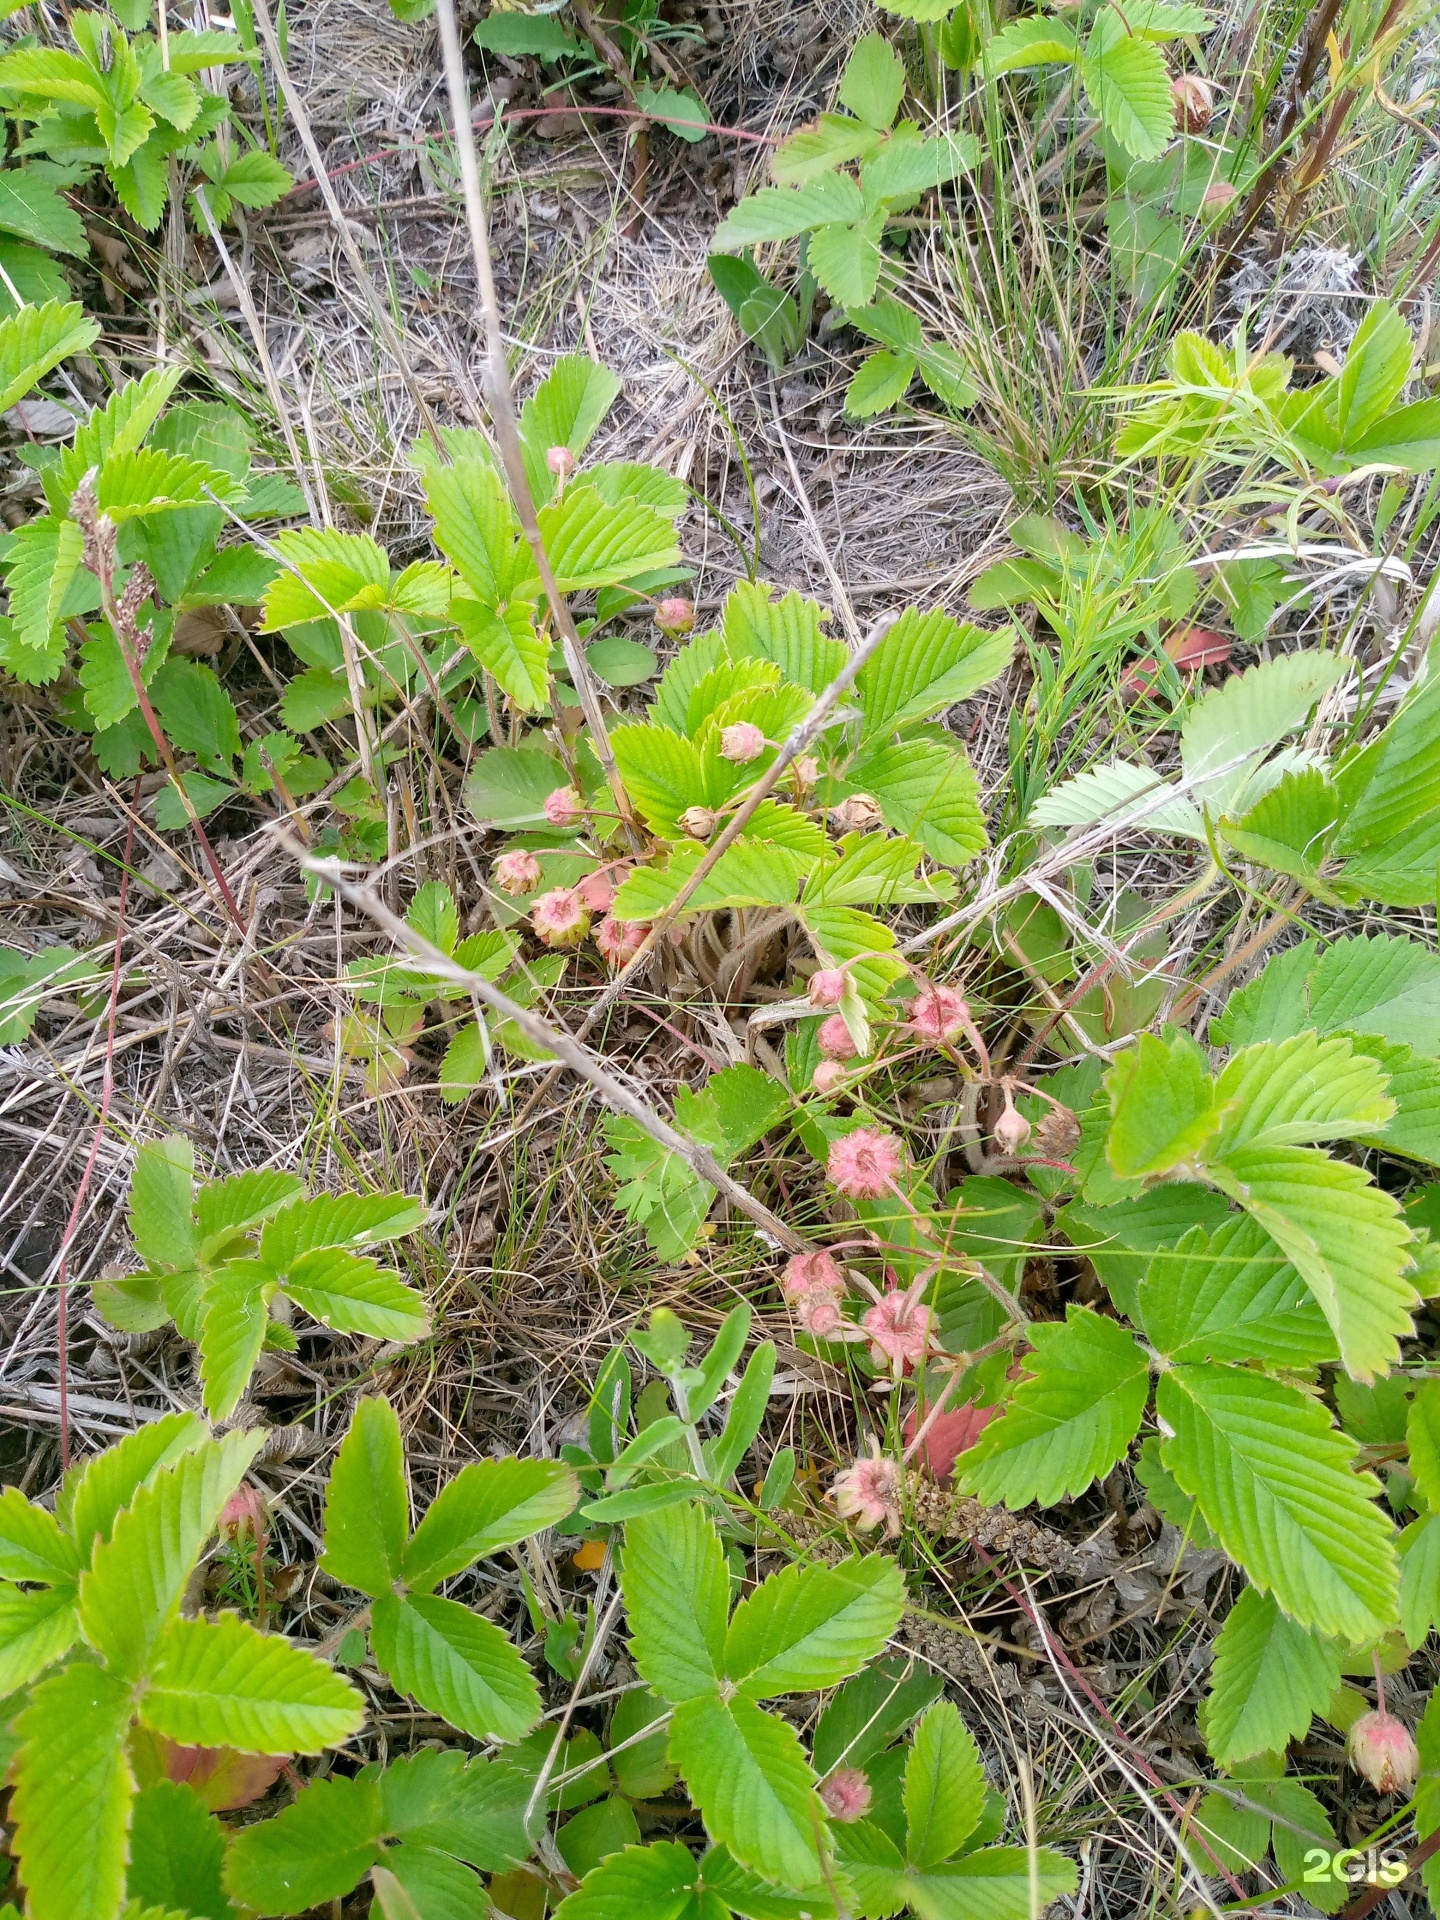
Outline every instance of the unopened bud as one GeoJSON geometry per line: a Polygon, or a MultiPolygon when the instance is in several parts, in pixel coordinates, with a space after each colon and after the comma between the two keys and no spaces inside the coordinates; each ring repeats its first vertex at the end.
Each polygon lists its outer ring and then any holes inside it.
{"type": "Polygon", "coordinates": [[[715,829],[717,822],[717,816],[713,810],[702,806],[692,806],[679,816],[679,824],[684,833],[699,840],[708,840],[715,829]]]}
{"type": "Polygon", "coordinates": [[[835,1090],[845,1078],[845,1068],[835,1059],[822,1059],[815,1068],[812,1077],[813,1087],[822,1097],[826,1097],[835,1090]]]}
{"type": "Polygon", "coordinates": [[[720,750],[722,756],[731,762],[744,764],[754,761],[765,751],[765,734],[759,726],[749,722],[740,722],[724,728],[721,733],[720,750]]]}
{"type": "Polygon", "coordinates": [[[1031,1132],[1030,1122],[1015,1107],[1008,1087],[1005,1092],[1005,1102],[1004,1109],[994,1128],[994,1138],[1003,1153],[1012,1156],[1018,1153],[1028,1140],[1031,1132]]]}
{"type": "Polygon", "coordinates": [[[219,1530],[227,1538],[237,1543],[250,1542],[263,1542],[266,1534],[267,1507],[263,1495],[250,1485],[242,1484],[229,1498],[222,1509],[219,1520],[219,1530]]]}
{"type": "Polygon", "coordinates": [[[695,612],[693,604],[682,596],[672,596],[661,601],[655,606],[654,617],[655,623],[665,634],[676,637],[689,633],[695,625],[695,612]]]}
{"type": "Polygon", "coordinates": [[[1351,1764],[1378,1793],[1409,1796],[1419,1772],[1420,1758],[1415,1740],[1409,1729],[1383,1708],[1361,1715],[1351,1727],[1347,1740],[1347,1755],[1351,1764]]]}
{"type": "Polygon", "coordinates": [[[808,998],[811,1005],[818,1009],[831,1009],[839,1006],[844,998],[848,977],[842,968],[822,968],[811,977],[808,988],[808,998]]]}
{"type": "Polygon", "coordinates": [[[526,895],[536,891],[543,881],[543,871],[536,855],[526,850],[512,850],[500,855],[494,863],[493,876],[495,883],[502,891],[514,895],[526,895]]]}
{"type": "Polygon", "coordinates": [[[858,1051],[854,1040],[842,1016],[838,1013],[832,1015],[821,1024],[817,1037],[817,1044],[822,1055],[831,1060],[838,1061],[853,1059],[858,1051]]]}
{"type": "Polygon", "coordinates": [[[543,812],[547,823],[558,828],[568,828],[578,823],[583,816],[584,806],[583,796],[573,787],[563,787],[552,790],[543,801],[543,812]]]}
{"type": "Polygon", "coordinates": [[[545,457],[546,466],[550,472],[563,482],[572,476],[576,468],[576,457],[566,445],[555,445],[547,449],[545,457]]]}
{"type": "Polygon", "coordinates": [[[1210,82],[1197,74],[1187,73],[1179,76],[1171,83],[1171,95],[1179,130],[1187,135],[1202,135],[1209,127],[1214,111],[1214,89],[1210,82]]]}
{"type": "Polygon", "coordinates": [[[849,1824],[863,1819],[870,1807],[872,1799],[872,1786],[866,1774],[857,1768],[841,1768],[829,1776],[819,1788],[820,1796],[831,1818],[839,1823],[849,1824]]]}

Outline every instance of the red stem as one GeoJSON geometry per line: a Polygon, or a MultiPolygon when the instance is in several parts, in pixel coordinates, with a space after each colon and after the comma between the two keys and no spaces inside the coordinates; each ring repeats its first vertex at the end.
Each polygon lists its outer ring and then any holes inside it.
{"type": "Polygon", "coordinates": [[[128,818],[117,911],[115,941],[107,1015],[107,1033],[101,1102],[88,1157],[62,1242],[59,1259],[59,1287],[57,1329],[61,1471],[68,1471],[70,1460],[68,1388],[68,1253],[76,1232],[93,1173],[112,1098],[114,1081],[113,1065],[125,919],[134,839],[135,812],[140,796],[140,781],[137,777],[128,818]]]}

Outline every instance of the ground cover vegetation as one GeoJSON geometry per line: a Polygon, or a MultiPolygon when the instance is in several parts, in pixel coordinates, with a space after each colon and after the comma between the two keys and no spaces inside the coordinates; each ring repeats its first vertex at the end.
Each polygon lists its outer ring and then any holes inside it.
{"type": "Polygon", "coordinates": [[[761,12],[634,0],[458,16],[451,0],[393,0],[372,31],[424,75],[424,138],[342,124],[297,76],[297,39],[325,61],[326,16],[238,0],[230,17],[120,0],[108,8],[0,7],[0,415],[3,419],[0,1178],[7,1229],[0,1371],[0,1920],[232,1920],[271,1915],[471,1920],[1037,1920],[1041,1914],[1440,1911],[1440,952],[1440,669],[1432,663],[1440,421],[1430,311],[1440,244],[1433,15],[1415,0],[1203,8],[1186,0],[912,1],[805,12],[796,99],[758,87],[761,12]],[[687,399],[653,434],[604,294],[664,236],[673,221],[714,363],[663,347],[687,399]],[[812,497],[844,454],[862,490],[902,465],[923,525],[953,461],[1000,514],[942,570],[886,528],[878,567],[812,497]],[[554,172],[604,241],[575,277],[533,241],[535,143],[601,156],[609,173],[554,172]],[[402,154],[446,238],[440,265],[407,262],[364,183],[402,154]],[[330,275],[303,285],[296,199],[318,193],[330,275]],[[368,365],[344,393],[332,313],[358,317],[368,365]]]}

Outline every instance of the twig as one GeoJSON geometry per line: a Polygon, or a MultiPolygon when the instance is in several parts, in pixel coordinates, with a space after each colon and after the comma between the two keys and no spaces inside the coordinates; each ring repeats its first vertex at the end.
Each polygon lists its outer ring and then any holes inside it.
{"type": "Polygon", "coordinates": [[[592,746],[634,845],[641,843],[630,804],[614,760],[596,682],[585,657],[568,602],[560,591],[545,548],[525,467],[495,282],[458,27],[453,0],[438,0],[437,14],[469,232],[478,281],[489,356],[488,401],[509,490],[535,561],[541,584],[561,634],[566,663],[586,717],[592,746]]]}
{"type": "Polygon", "coordinates": [[[372,892],[345,877],[342,862],[314,857],[297,841],[277,828],[276,836],[307,873],[312,872],[341,897],[362,910],[426,967],[427,972],[462,987],[502,1019],[513,1021],[531,1042],[548,1051],[590,1084],[615,1111],[635,1121],[660,1145],[673,1152],[787,1252],[809,1252],[811,1245],[721,1167],[709,1148],[684,1136],[617,1079],[598,1058],[566,1031],[555,1027],[509,997],[484,976],[459,965],[388,909],[372,892]]]}

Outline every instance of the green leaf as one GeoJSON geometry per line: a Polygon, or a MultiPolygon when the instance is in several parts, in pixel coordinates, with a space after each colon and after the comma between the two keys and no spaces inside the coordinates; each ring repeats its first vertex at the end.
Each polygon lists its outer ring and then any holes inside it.
{"type": "Polygon", "coordinates": [[[540,591],[533,558],[500,475],[488,459],[466,458],[444,465],[427,465],[424,475],[425,496],[434,522],[435,546],[448,558],[479,602],[497,608],[514,599],[533,600],[540,591]]]}
{"type": "Polygon", "coordinates": [[[286,568],[272,581],[264,600],[262,630],[273,631],[350,611],[386,605],[390,591],[390,565],[384,550],[367,535],[341,533],[333,529],[305,528],[283,531],[275,537],[275,551],[286,568]]]}
{"type": "MultiPolygon", "coordinates": [[[[741,837],[722,854],[687,902],[688,912],[770,905],[793,904],[803,876],[810,870],[814,858],[797,854],[787,847],[741,837]]],[[[705,857],[705,850],[694,843],[684,843],[674,851],[663,868],[641,867],[632,870],[616,893],[611,911],[624,920],[652,921],[678,894],[705,857]]],[[[928,890],[924,898],[936,897],[928,890]]]]}
{"type": "Polygon", "coordinates": [[[362,1397],[332,1469],[326,1491],[322,1566],[332,1577],[377,1599],[388,1594],[401,1576],[409,1527],[409,1508],[403,1445],[396,1413],[385,1397],[362,1397]]]}
{"type": "Polygon", "coordinates": [[[132,1680],[141,1679],[164,1632],[177,1615],[189,1578],[227,1500],[239,1485],[262,1442],[264,1433],[237,1431],[218,1442],[208,1441],[155,1473],[116,1520],[110,1539],[97,1547],[79,1586],[80,1620],[86,1638],[120,1675],[132,1680]]]}
{"type": "MultiPolygon", "coordinates": [[[[83,259],[90,252],[82,219],[62,196],[56,185],[36,167],[9,165],[0,174],[0,230],[31,240],[51,252],[67,253],[83,259]]],[[[4,335],[0,333],[0,381],[6,381],[7,353],[4,335]]],[[[77,307],[68,326],[76,326],[82,310],[77,307]]],[[[5,399],[1,411],[13,403],[5,399]]]]}
{"type": "Polygon", "coordinates": [[[850,116],[822,113],[816,121],[785,139],[771,158],[771,175],[781,185],[802,185],[832,173],[833,169],[849,161],[869,157],[883,142],[883,130],[877,130],[850,116]]]}
{"type": "Polygon", "coordinates": [[[1432,1513],[1440,1513],[1440,1380],[1425,1380],[1417,1386],[1409,1405],[1406,1434],[1409,1452],[1409,1471],[1421,1498],[1432,1513]]]}
{"type": "Polygon", "coordinates": [[[1229,811],[1245,789],[1261,756],[1302,723],[1317,700],[1349,670],[1339,655],[1313,650],[1278,656],[1232,676],[1189,708],[1181,730],[1181,755],[1192,801],[1217,813],[1229,811]]]}
{"type": "Polygon", "coordinates": [[[588,1873],[580,1887],[568,1895],[556,1910],[557,1920],[621,1920],[725,1920],[727,1905],[715,1895],[701,1890],[698,1866],[689,1850],[675,1842],[661,1841],[648,1847],[630,1846],[588,1873]]]}
{"type": "Polygon", "coordinates": [[[0,1696],[11,1696],[69,1651],[80,1634],[73,1587],[23,1591],[7,1584],[0,1584],[0,1696]]]}
{"type": "Polygon", "coordinates": [[[185,1746],[230,1746],[245,1752],[277,1754],[314,1753],[343,1741],[359,1730],[365,1718],[363,1697],[321,1658],[275,1633],[262,1633],[232,1613],[209,1620],[173,1620],[161,1639],[150,1681],[139,1705],[143,1724],[185,1746]]]}
{"type": "Polygon", "coordinates": [[[336,1776],[311,1783],[274,1817],[242,1829],[233,1836],[224,1865],[224,1885],[235,1901],[250,1911],[266,1916],[296,1913],[348,1894],[381,1855],[380,1838],[384,1831],[380,1789],[374,1779],[362,1774],[357,1780],[336,1776]]]}
{"type": "MultiPolygon", "coordinates": [[[[230,1237],[250,1231],[303,1192],[303,1182],[293,1174],[257,1168],[201,1187],[194,1197],[195,1224],[200,1242],[198,1253],[202,1262],[213,1259],[230,1237]]],[[[175,1265],[190,1264],[189,1254],[175,1265]]]]}
{"type": "Polygon", "coordinates": [[[398,1691],[412,1694],[420,1703],[475,1739],[518,1740],[535,1725],[541,1714],[541,1700],[531,1671],[501,1629],[454,1601],[424,1596],[377,1599],[372,1611],[372,1650],[398,1691]]]}
{"type": "Polygon", "coordinates": [[[1093,824],[1103,819],[1118,829],[1123,826],[1168,833],[1199,840],[1204,838],[1203,824],[1197,809],[1151,769],[1116,760],[1062,782],[1038,798],[1028,817],[1035,825],[1066,828],[1093,824]]]}
{"type": "Polygon", "coordinates": [[[693,807],[717,808],[748,780],[744,770],[722,759],[717,738],[698,743],[655,724],[617,726],[611,733],[611,746],[627,792],[653,832],[670,839],[682,838],[681,816],[693,807]]]}
{"type": "Polygon", "coordinates": [[[320,1248],[293,1259],[283,1282],[284,1292],[311,1317],[338,1330],[387,1341],[414,1342],[429,1332],[429,1317],[422,1295],[373,1260],[333,1248],[320,1248]]]}
{"type": "Polygon", "coordinates": [[[109,1540],[118,1515],[131,1505],[138,1490],[169,1465],[206,1444],[208,1437],[204,1423],[196,1414],[169,1414],[138,1429],[110,1448],[70,1471],[57,1500],[57,1520],[71,1533],[82,1565],[89,1565],[96,1542],[109,1540]]]}
{"type": "Polygon", "coordinates": [[[127,1893],[143,1905],[211,1920],[233,1920],[233,1910],[222,1886],[221,1871],[226,1838],[220,1823],[188,1786],[162,1779],[138,1792],[133,1806],[127,1893]]]}
{"type": "Polygon", "coordinates": [[[538,518],[547,553],[559,590],[566,593],[616,584],[641,574],[673,565],[679,559],[674,529],[669,517],[641,502],[629,498],[611,505],[590,485],[572,482],[557,501],[540,509],[538,518]]]}
{"type": "Polygon", "coordinates": [[[816,1843],[821,1819],[814,1791],[814,1778],[793,1728],[741,1695],[723,1703],[713,1692],[677,1705],[671,1727],[670,1751],[713,1838],[726,1846],[737,1861],[765,1877],[799,1888],[815,1883],[822,1872],[816,1843]]]}
{"type": "Polygon", "coordinates": [[[1281,1369],[1303,1369],[1337,1358],[1336,1342],[1310,1290],[1265,1231],[1247,1215],[1232,1215],[1210,1233],[1198,1227],[1188,1231],[1173,1250],[1156,1254],[1140,1290],[1140,1314],[1147,1336],[1159,1352],[1176,1361],[1258,1361],[1281,1369]]]}
{"type": "Polygon", "coordinates": [[[384,1831],[420,1845],[439,1849],[485,1871],[507,1871],[528,1857],[532,1845],[525,1821],[534,1784],[534,1772],[508,1759],[471,1759],[456,1749],[422,1748],[386,1767],[371,1766],[360,1777],[379,1781],[384,1831]]]}
{"type": "Polygon", "coordinates": [[[767,1579],[735,1609],[724,1644],[725,1673],[752,1700],[832,1686],[854,1674],[883,1650],[904,1611],[904,1584],[895,1561],[876,1554],[831,1568],[791,1566],[767,1579]]]}
{"type": "Polygon", "coordinates": [[[1292,1739],[1304,1737],[1314,1713],[1323,1713],[1341,1680],[1339,1651],[1287,1617],[1272,1598],[1248,1586],[1234,1604],[1215,1643],[1211,1688],[1201,1711],[1201,1724],[1212,1759],[1227,1768],[1256,1754],[1282,1751],[1292,1739]]]}
{"type": "Polygon", "coordinates": [[[871,418],[899,403],[905,396],[917,372],[917,363],[911,356],[900,356],[881,350],[869,355],[860,365],[846,390],[844,408],[847,418],[861,420],[871,418]]]}
{"type": "Polygon", "coordinates": [[[628,1846],[640,1844],[640,1830],[629,1801],[619,1796],[610,1796],[577,1813],[560,1828],[555,1841],[571,1874],[582,1877],[607,1858],[618,1854],[628,1846]]]}
{"type": "Polygon", "coordinates": [[[870,32],[858,41],[849,59],[838,90],[838,101],[872,129],[883,131],[892,125],[905,89],[905,70],[903,61],[881,34],[870,32]]]}
{"type": "Polygon", "coordinates": [[[873,299],[878,282],[881,258],[880,243],[886,218],[882,209],[855,223],[834,222],[816,228],[811,235],[807,255],[807,264],[822,288],[842,307],[865,306],[873,299]]]}
{"type": "Polygon", "coordinates": [[[1187,1035],[1177,1035],[1169,1044],[1154,1035],[1143,1035],[1135,1047],[1118,1056],[1106,1080],[1112,1115],[1105,1151],[1112,1171],[1122,1179],[1167,1173],[1194,1162],[1219,1129],[1225,1116],[1216,1104],[1215,1091],[1203,1052],[1187,1035]]]}
{"type": "Polygon", "coordinates": [[[423,1517],[403,1555],[402,1574],[411,1592],[429,1592],[444,1579],[471,1565],[474,1561],[537,1534],[572,1512],[580,1494],[573,1470],[555,1461],[509,1459],[480,1461],[467,1466],[442,1489],[423,1517]]]}
{"type": "Polygon", "coordinates": [[[29,1501],[18,1487],[10,1486],[0,1493],[0,1580],[53,1584],[72,1582],[79,1569],[79,1561],[73,1541],[62,1533],[53,1514],[29,1501]]]}
{"type": "Polygon", "coordinates": [[[1394,465],[1413,473],[1423,473],[1440,464],[1440,401],[1428,399],[1395,409],[1353,440],[1345,450],[1346,458],[1356,464],[1384,463],[1394,465]]]}
{"type": "Polygon", "coordinates": [[[1440,682],[1426,680],[1379,736],[1340,772],[1339,785],[1350,806],[1334,845],[1339,854],[1350,854],[1380,847],[1431,815],[1440,801],[1440,777],[1435,764],[1434,744],[1440,720],[1440,682]]]}
{"type": "Polygon", "coordinates": [[[205,1410],[214,1421],[229,1418],[241,1400],[259,1358],[268,1323],[268,1297],[275,1285],[271,1270],[259,1262],[242,1260],[229,1263],[214,1274],[205,1288],[200,1346],[205,1410]]]}
{"type": "Polygon", "coordinates": [[[1432,1513],[1406,1527],[1398,1540],[1401,1563],[1400,1620],[1407,1645],[1417,1650],[1424,1645],[1429,1634],[1440,1621],[1440,1516],[1432,1513]]]}
{"type": "Polygon", "coordinates": [[[992,77],[1038,65],[1070,64],[1079,58],[1079,48],[1073,30],[1061,20],[1045,17],[1012,20],[988,38],[984,50],[985,72],[992,77]]]}
{"type": "Polygon", "coordinates": [[[127,1830],[135,1787],[124,1740],[134,1711],[131,1689],[123,1679],[86,1662],[76,1662],[36,1685],[16,1725],[21,1743],[14,1765],[15,1786],[10,1806],[14,1830],[12,1844],[28,1894],[27,1910],[34,1920],[113,1920],[124,1899],[127,1830]]]}
{"type": "Polygon", "coordinates": [[[774,663],[785,680],[817,694],[825,690],[845,666],[848,654],[844,643],[822,633],[821,626],[829,617],[818,604],[793,590],[774,600],[774,589],[762,582],[739,581],[726,598],[723,613],[723,641],[733,661],[756,658],[774,663]]]}
{"type": "Polygon", "coordinates": [[[622,1586],[630,1627],[632,1656],[642,1677],[664,1698],[677,1703],[713,1692],[724,1671],[729,1581],[723,1550],[712,1520],[694,1503],[630,1521],[626,1530],[622,1586]]]}
{"type": "Polygon", "coordinates": [[[984,630],[968,623],[958,623],[940,608],[923,615],[916,608],[907,608],[888,632],[857,678],[856,687],[865,715],[861,740],[892,732],[916,720],[929,718],[968,698],[1001,673],[1013,655],[1014,633],[984,630]]]}
{"type": "Polygon", "coordinates": [[[1374,1184],[1364,1169],[1305,1147],[1237,1147],[1209,1169],[1209,1177],[1253,1216],[1290,1259],[1315,1296],[1337,1338],[1346,1369],[1354,1378],[1366,1378],[1393,1365],[1399,1354],[1399,1339],[1412,1333],[1411,1311],[1419,1299],[1412,1280],[1404,1276],[1413,1242],[1397,1201],[1374,1184]]]}
{"type": "Polygon", "coordinates": [[[862,218],[864,208],[859,185],[845,174],[827,174],[800,186],[766,187],[740,201],[718,228],[711,243],[716,252],[734,252],[765,242],[787,239],[834,222],[851,222],[862,218]]]}
{"type": "Polygon", "coordinates": [[[1117,8],[1107,6],[1097,16],[1080,65],[1087,94],[1108,133],[1138,159],[1149,160],[1162,151],[1174,131],[1174,109],[1164,57],[1153,43],[1128,35],[1117,8]]]}
{"type": "Polygon", "coordinates": [[[656,88],[647,86],[636,90],[636,106],[683,139],[695,143],[705,138],[710,115],[705,103],[693,89],[656,88]]]}
{"type": "Polygon", "coordinates": [[[197,1255],[195,1229],[191,1211],[194,1165],[192,1143],[180,1136],[170,1136],[162,1140],[143,1144],[137,1154],[130,1192],[130,1226],[137,1250],[148,1264],[184,1268],[194,1266],[197,1255]]]}
{"type": "Polygon", "coordinates": [[[1026,1920],[1056,1900],[1074,1894],[1077,1876],[1073,1864],[1051,1848],[1038,1848],[1033,1855],[1021,1847],[990,1847],[920,1875],[907,1875],[902,1883],[905,1896],[921,1920],[1026,1920]]]}
{"type": "Polygon", "coordinates": [[[879,807],[886,826],[917,841],[933,859],[945,865],[964,866],[989,844],[975,776],[962,745],[924,736],[884,745],[875,742],[861,751],[848,770],[846,785],[852,790],[867,793],[879,807]]]}
{"type": "Polygon", "coordinates": [[[1373,1476],[1353,1471],[1354,1444],[1333,1429],[1325,1409],[1296,1390],[1256,1373],[1209,1365],[1184,1365],[1162,1373],[1157,1394],[1163,1461],[1228,1552],[1244,1568],[1253,1583],[1301,1625],[1360,1645],[1373,1641],[1394,1622],[1398,1602],[1398,1568],[1392,1531],[1370,1496],[1379,1489],[1373,1476]]]}
{"type": "Polygon", "coordinates": [[[549,699],[551,644],[535,626],[532,606],[522,601],[500,611],[458,596],[451,601],[450,612],[463,642],[481,666],[491,673],[502,690],[522,709],[533,711],[549,699]]]}
{"type": "Polygon", "coordinates": [[[948,876],[917,875],[921,851],[917,844],[905,839],[874,833],[862,836],[848,836],[840,843],[838,859],[831,858],[818,869],[806,886],[806,904],[828,907],[880,904],[890,905],[950,897],[954,885],[948,876]]]}
{"type": "MultiPolygon", "coordinates": [[[[39,305],[24,307],[0,322],[0,413],[9,409],[65,358],[88,349],[99,335],[99,323],[87,317],[81,304],[51,300],[39,305]]],[[[16,176],[7,170],[5,178],[13,182],[16,176]]],[[[53,247],[55,242],[47,238],[42,244],[53,247]]]]}
{"type": "Polygon", "coordinates": [[[400,1194],[371,1193],[324,1196],[296,1202],[266,1224],[261,1237],[260,1257],[277,1271],[284,1274],[301,1255],[322,1248],[359,1248],[401,1237],[415,1230],[427,1218],[424,1204],[400,1194]]]}
{"type": "Polygon", "coordinates": [[[623,387],[621,380],[611,371],[583,355],[568,355],[559,360],[522,409],[520,424],[527,475],[537,506],[552,498],[557,478],[547,467],[545,457],[550,447],[565,447],[578,461],[623,387]]]}
{"type": "Polygon", "coordinates": [[[642,684],[654,677],[659,667],[654,651],[641,643],[616,636],[612,636],[591,643],[586,650],[586,659],[597,678],[611,688],[623,688],[642,684]]]}
{"type": "Polygon", "coordinates": [[[988,1790],[976,1747],[953,1702],[942,1700],[929,1709],[917,1728],[905,1767],[904,1788],[908,1864],[925,1870],[956,1855],[978,1824],[988,1790]]]}
{"type": "Polygon", "coordinates": [[[1360,1138],[1381,1131],[1396,1109],[1386,1090],[1386,1077],[1371,1057],[1353,1050],[1348,1039],[1303,1032],[1281,1042],[1264,1042],[1235,1054],[1221,1075],[1215,1091],[1215,1105],[1231,1110],[1220,1135],[1207,1149],[1208,1157],[1224,1159],[1235,1148],[1304,1144],[1339,1138],[1360,1138]]]}
{"type": "Polygon", "coordinates": [[[1015,1511],[1035,1500],[1046,1506],[1080,1493],[1115,1466],[1137,1431],[1148,1399],[1149,1377],[1146,1355],[1121,1325],[1090,1310],[1070,1305],[1065,1323],[1032,1323],[1029,1332],[1035,1350],[1027,1362],[1032,1371],[1011,1396],[1001,1418],[991,1423],[956,1468],[961,1483],[987,1506],[1003,1504],[1015,1511]]]}
{"type": "Polygon", "coordinates": [[[1416,940],[1375,934],[1337,939],[1319,954],[1314,941],[1306,941],[1273,958],[1255,982],[1232,994],[1221,1015],[1211,1022],[1211,1037],[1217,1044],[1240,1047],[1266,1039],[1280,1040],[1311,1026],[1323,1034],[1339,1031],[1374,1035],[1431,1056],[1440,1055],[1440,958],[1416,940]]]}

